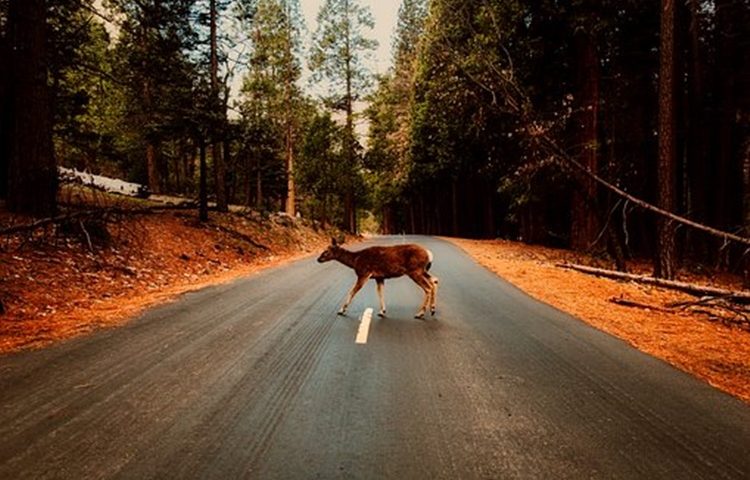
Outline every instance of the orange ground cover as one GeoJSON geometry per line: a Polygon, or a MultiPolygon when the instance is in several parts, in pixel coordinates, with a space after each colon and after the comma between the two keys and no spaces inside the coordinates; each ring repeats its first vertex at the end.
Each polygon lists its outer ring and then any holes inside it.
{"type": "MultiPolygon", "coordinates": [[[[483,265],[536,298],[575,316],[597,328],[623,339],[639,349],[663,360],[706,381],[712,385],[750,403],[750,332],[747,327],[727,322],[706,314],[704,309],[674,311],[664,308],[668,303],[697,300],[687,294],[640,284],[606,279],[555,267],[556,263],[563,261],[593,264],[593,260],[571,252],[500,240],[479,241],[448,238],[483,265]],[[639,308],[617,305],[610,301],[614,296],[655,308],[639,308]]],[[[726,277],[710,283],[730,288],[738,288],[738,280],[726,277]]],[[[707,283],[706,279],[684,277],[680,279],[698,283],[707,283]]],[[[596,265],[607,269],[607,265],[596,265]]]]}
{"type": "Polygon", "coordinates": [[[16,237],[0,239],[0,298],[7,311],[0,316],[0,354],[26,348],[35,348],[91,331],[97,328],[118,325],[149,306],[172,299],[183,292],[230,280],[257,270],[319,251],[330,240],[323,232],[317,232],[300,222],[253,219],[230,214],[212,213],[210,225],[201,225],[196,221],[194,212],[167,212],[129,219],[109,229],[114,237],[109,246],[90,250],[81,239],[39,233],[31,238],[16,237]],[[236,230],[240,235],[223,232],[221,226],[236,230]],[[243,235],[268,248],[253,246],[243,235]]]}

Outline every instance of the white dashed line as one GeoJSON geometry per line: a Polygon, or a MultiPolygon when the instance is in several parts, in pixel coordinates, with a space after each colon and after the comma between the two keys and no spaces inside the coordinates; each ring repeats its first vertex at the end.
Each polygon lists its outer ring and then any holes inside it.
{"type": "Polygon", "coordinates": [[[369,330],[373,309],[368,307],[364,312],[362,316],[361,321],[356,338],[355,343],[358,344],[366,344],[369,332],[369,330]]]}

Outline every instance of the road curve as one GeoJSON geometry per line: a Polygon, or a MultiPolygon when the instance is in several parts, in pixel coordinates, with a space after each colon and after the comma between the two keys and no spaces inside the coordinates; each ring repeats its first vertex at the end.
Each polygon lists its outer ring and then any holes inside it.
{"type": "Polygon", "coordinates": [[[477,478],[641,478],[645,479],[750,478],[750,409],[747,405],[567,315],[534,300],[481,267],[450,243],[427,237],[389,237],[376,239],[381,244],[417,241],[434,252],[433,272],[440,277],[437,319],[413,320],[421,291],[406,278],[385,282],[389,317],[373,318],[366,345],[354,343],[363,310],[378,307],[373,281],[355,299],[346,318],[334,315],[353,279],[353,273],[341,264],[304,260],[229,284],[184,295],[179,301],[150,311],[122,328],[107,330],[41,350],[0,357],[0,478],[212,478],[322,478],[470,479],[477,478]]]}

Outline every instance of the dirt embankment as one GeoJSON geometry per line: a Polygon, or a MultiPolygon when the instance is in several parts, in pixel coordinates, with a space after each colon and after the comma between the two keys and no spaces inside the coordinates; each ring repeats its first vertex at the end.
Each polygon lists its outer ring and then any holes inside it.
{"type": "MultiPolygon", "coordinates": [[[[448,240],[460,246],[480,263],[536,298],[573,315],[599,329],[621,338],[636,347],[706,381],[716,387],[750,402],[750,329],[745,325],[732,322],[731,315],[723,317],[705,308],[674,309],[666,307],[675,303],[696,302],[696,298],[682,293],[651,286],[600,278],[554,266],[561,261],[595,264],[594,260],[571,252],[506,241],[477,241],[448,238],[448,240]],[[615,304],[612,299],[621,299],[639,306],[628,306],[615,304]]],[[[712,284],[732,289],[739,289],[739,279],[728,277],[709,279],[686,275],[680,279],[696,283],[712,284]]],[[[635,265],[635,270],[648,270],[648,265],[635,265]]]]}
{"type": "Polygon", "coordinates": [[[324,231],[315,231],[308,223],[282,216],[263,218],[259,215],[221,214],[213,212],[209,224],[197,223],[195,211],[170,211],[128,218],[107,227],[111,236],[106,245],[90,248],[88,239],[73,235],[62,235],[57,231],[38,231],[33,236],[0,237],[0,299],[6,312],[0,314],[0,354],[26,348],[34,348],[101,328],[120,324],[149,306],[169,300],[183,292],[230,280],[257,270],[317,252],[331,239],[324,231]]]}

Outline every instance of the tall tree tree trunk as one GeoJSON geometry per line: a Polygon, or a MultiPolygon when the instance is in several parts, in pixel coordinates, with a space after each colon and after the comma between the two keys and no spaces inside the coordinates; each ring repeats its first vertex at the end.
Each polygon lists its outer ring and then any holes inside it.
{"type": "MultiPolygon", "coordinates": [[[[216,137],[219,132],[213,131],[212,155],[212,159],[214,166],[217,210],[224,212],[228,210],[228,205],[226,193],[226,168],[224,159],[221,153],[221,145],[216,137]]],[[[218,103],[219,99],[218,70],[217,24],[217,9],[216,0],[210,0],[209,6],[210,36],[210,77],[212,96],[212,100],[218,103]]],[[[221,123],[226,115],[226,111],[217,111],[217,115],[222,116],[221,123]]]]}
{"type": "MultiPolygon", "coordinates": [[[[150,193],[161,193],[161,183],[160,172],[158,166],[158,150],[156,141],[153,133],[147,131],[146,138],[146,158],[147,180],[150,193]]],[[[153,115],[152,80],[149,78],[143,78],[143,96],[144,106],[148,115],[153,115]]]]}
{"type": "Polygon", "coordinates": [[[199,220],[202,222],[208,222],[208,203],[207,178],[206,141],[202,138],[199,141],[199,220]]]}
{"type": "MultiPolygon", "coordinates": [[[[745,237],[750,233],[750,136],[749,134],[744,143],[741,160],[742,164],[743,206],[743,224],[745,228],[745,237]]],[[[750,254],[745,253],[742,260],[743,280],[745,288],[750,288],[750,254]]]]}
{"type": "MultiPolygon", "coordinates": [[[[658,206],[672,213],[675,209],[675,119],[674,106],[675,88],[675,9],[674,0],[662,0],[660,39],[659,109],[658,122],[658,130],[659,134],[657,171],[658,183],[658,206]]],[[[655,276],[659,278],[673,279],[675,274],[675,222],[660,216],[657,220],[657,250],[655,258],[655,276]]]]}
{"type": "Polygon", "coordinates": [[[7,202],[9,210],[40,216],[52,216],[56,210],[57,176],[52,139],[52,124],[50,98],[47,82],[46,2],[42,0],[11,0],[9,6],[8,28],[11,50],[12,116],[8,173],[9,178],[7,202]]]}
{"type": "Polygon", "coordinates": [[[149,138],[146,145],[146,155],[147,169],[149,192],[157,194],[162,192],[161,185],[161,178],[158,167],[158,148],[154,141],[149,138]]]}
{"type": "Polygon", "coordinates": [[[285,209],[286,213],[291,216],[296,216],[296,198],[294,174],[294,157],[293,128],[289,119],[286,130],[286,163],[287,185],[287,193],[285,209]]]}
{"type": "Polygon", "coordinates": [[[11,73],[8,67],[10,64],[10,51],[7,47],[7,37],[0,35],[0,200],[7,197],[9,159],[10,151],[10,141],[9,130],[11,125],[12,115],[11,105],[12,99],[10,95],[10,77],[11,73]]]}
{"type": "Polygon", "coordinates": [[[255,185],[256,191],[255,195],[256,203],[256,207],[259,211],[264,209],[263,200],[262,173],[260,156],[258,157],[256,163],[256,172],[255,185]]]}
{"type": "Polygon", "coordinates": [[[227,204],[232,204],[235,197],[235,183],[234,179],[235,171],[229,167],[232,165],[231,153],[231,141],[227,138],[225,138],[222,143],[223,162],[225,170],[225,188],[227,204]]]}
{"type": "MultiPolygon", "coordinates": [[[[708,142],[707,137],[708,127],[705,120],[706,111],[705,88],[705,65],[702,53],[700,0],[690,0],[688,6],[690,14],[689,35],[689,49],[687,93],[688,99],[688,116],[686,129],[688,192],[687,204],[689,216],[697,221],[702,223],[707,221],[707,187],[709,177],[707,151],[708,142]]],[[[699,258],[704,258],[707,251],[705,239],[688,231],[686,242],[691,252],[699,258]]]]}
{"type": "Polygon", "coordinates": [[[459,236],[458,209],[458,189],[457,180],[454,176],[451,181],[451,235],[455,237],[459,236]]]}
{"type": "MultiPolygon", "coordinates": [[[[581,148],[580,161],[591,173],[597,173],[599,152],[598,143],[599,82],[600,75],[599,59],[594,38],[590,32],[581,31],[575,34],[574,42],[575,56],[577,64],[577,81],[579,92],[579,98],[575,137],[581,148]]],[[[595,207],[597,194],[596,185],[593,179],[580,175],[579,179],[580,187],[573,190],[572,202],[571,248],[582,251],[590,249],[596,238],[598,227],[597,213],[595,207]]]]}

